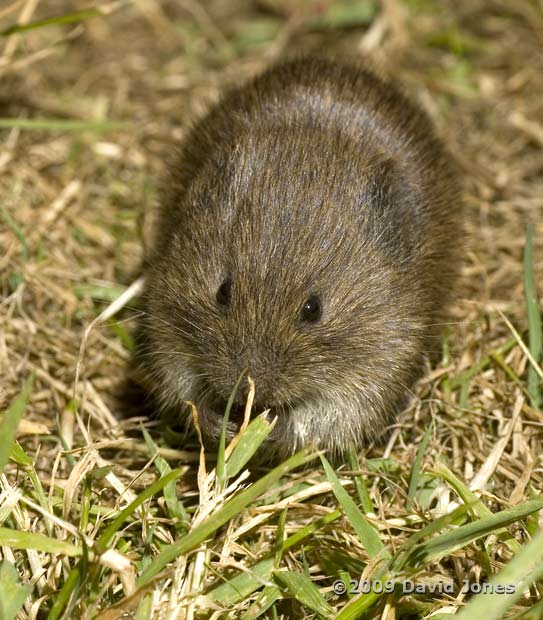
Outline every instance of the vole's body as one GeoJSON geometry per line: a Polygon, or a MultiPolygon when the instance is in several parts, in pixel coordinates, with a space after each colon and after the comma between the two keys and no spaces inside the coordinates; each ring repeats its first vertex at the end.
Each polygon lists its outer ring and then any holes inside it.
{"type": "MultiPolygon", "coordinates": [[[[375,436],[404,405],[422,369],[425,353],[437,347],[435,325],[440,322],[456,267],[459,236],[459,191],[455,173],[426,116],[391,86],[367,71],[312,59],[277,66],[245,87],[232,92],[192,129],[172,169],[167,192],[163,199],[156,242],[148,258],[144,324],[145,359],[157,396],[165,406],[182,409],[184,399],[196,402],[204,435],[214,438],[219,435],[225,403],[240,373],[246,368],[256,383],[256,412],[268,409],[279,421],[267,444],[271,454],[287,454],[308,443],[337,452],[375,436]]],[[[233,416],[229,429],[234,433],[240,418],[233,416]]]]}

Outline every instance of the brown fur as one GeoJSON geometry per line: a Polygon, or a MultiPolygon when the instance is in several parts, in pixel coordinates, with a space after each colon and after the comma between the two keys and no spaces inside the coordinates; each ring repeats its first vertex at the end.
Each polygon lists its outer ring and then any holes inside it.
{"type": "MultiPolygon", "coordinates": [[[[144,363],[161,405],[180,410],[183,399],[197,403],[205,436],[216,439],[220,431],[224,405],[239,374],[246,368],[256,383],[256,412],[269,408],[279,421],[267,444],[269,454],[285,455],[310,442],[337,454],[374,436],[404,407],[437,331],[457,268],[461,220],[459,186],[453,163],[435,136],[428,118],[392,85],[362,69],[309,58],[277,66],[244,87],[227,94],[219,105],[193,127],[172,169],[161,207],[157,239],[147,261],[146,315],[142,325],[144,363]],[[314,323],[300,321],[302,304],[313,294],[322,299],[322,318],[314,323]],[[216,292],[227,278],[231,283],[231,305],[221,308],[216,292]]],[[[230,433],[238,427],[235,417],[230,424],[230,433]]]]}

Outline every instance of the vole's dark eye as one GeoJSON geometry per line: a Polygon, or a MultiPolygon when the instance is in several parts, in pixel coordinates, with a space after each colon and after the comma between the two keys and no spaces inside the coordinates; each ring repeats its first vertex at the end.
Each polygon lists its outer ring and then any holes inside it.
{"type": "Polygon", "coordinates": [[[230,278],[226,278],[219,287],[216,294],[216,299],[217,303],[221,308],[225,309],[230,306],[231,298],[231,282],[230,278]]]}
{"type": "Polygon", "coordinates": [[[315,323],[319,321],[322,316],[322,301],[320,296],[315,294],[310,296],[304,303],[301,310],[301,321],[308,323],[315,323]]]}

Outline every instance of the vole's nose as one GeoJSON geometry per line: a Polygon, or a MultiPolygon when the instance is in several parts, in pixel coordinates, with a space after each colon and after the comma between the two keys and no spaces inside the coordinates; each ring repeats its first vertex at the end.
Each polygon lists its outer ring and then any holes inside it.
{"type": "Polygon", "coordinates": [[[281,361],[280,356],[274,351],[270,345],[261,341],[258,346],[245,346],[235,353],[231,359],[229,392],[231,392],[235,384],[242,375],[235,397],[235,403],[245,405],[250,389],[249,376],[255,384],[255,403],[259,405],[270,405],[277,401],[277,393],[279,385],[281,361]]]}
{"type": "Polygon", "coordinates": [[[255,385],[254,404],[260,408],[265,406],[265,403],[270,403],[273,390],[273,386],[269,381],[265,381],[261,375],[256,375],[248,371],[245,372],[240,384],[237,389],[234,399],[234,404],[238,406],[244,406],[248,399],[251,388],[251,385],[248,379],[250,378],[255,385]]]}
{"type": "MultiPolygon", "coordinates": [[[[263,373],[256,373],[249,368],[244,374],[235,394],[233,404],[235,408],[243,414],[244,409],[247,402],[251,386],[247,378],[250,377],[254,383],[255,389],[253,408],[254,413],[259,413],[276,405],[278,400],[278,392],[276,383],[272,372],[268,373],[268,377],[263,373]]],[[[225,395],[227,401],[231,394],[234,388],[235,382],[230,387],[230,394],[225,395]]]]}

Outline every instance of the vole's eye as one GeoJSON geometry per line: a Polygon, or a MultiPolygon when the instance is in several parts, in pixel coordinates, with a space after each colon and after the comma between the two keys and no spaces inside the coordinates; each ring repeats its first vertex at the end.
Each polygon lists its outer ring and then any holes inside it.
{"type": "Polygon", "coordinates": [[[216,294],[216,299],[217,303],[221,308],[225,309],[230,306],[231,298],[231,282],[230,278],[226,278],[219,287],[216,294]]]}
{"type": "Polygon", "coordinates": [[[308,323],[315,323],[319,321],[322,315],[322,301],[319,295],[314,294],[309,297],[304,303],[301,310],[301,321],[308,323]]]}

